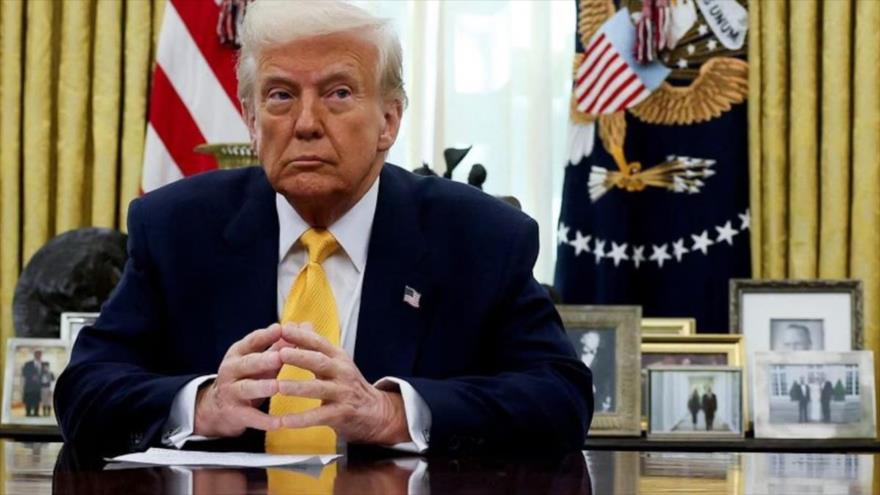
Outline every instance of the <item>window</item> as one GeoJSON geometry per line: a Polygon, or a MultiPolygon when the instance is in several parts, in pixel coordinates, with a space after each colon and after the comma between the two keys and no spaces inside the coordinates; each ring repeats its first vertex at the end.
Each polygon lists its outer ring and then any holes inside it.
{"type": "Polygon", "coordinates": [[[788,395],[788,384],[784,366],[773,366],[771,373],[771,395],[774,397],[779,397],[788,395]]]}

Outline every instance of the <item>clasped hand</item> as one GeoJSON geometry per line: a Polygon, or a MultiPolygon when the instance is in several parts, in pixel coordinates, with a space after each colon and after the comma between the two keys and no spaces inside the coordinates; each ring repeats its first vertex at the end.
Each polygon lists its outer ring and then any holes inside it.
{"type": "Polygon", "coordinates": [[[366,381],[352,360],[345,352],[314,332],[310,323],[275,325],[253,332],[231,346],[220,365],[215,380],[197,394],[194,434],[210,437],[233,437],[241,435],[247,428],[269,431],[281,428],[300,428],[323,425],[331,427],[343,439],[350,442],[388,445],[410,441],[402,399],[399,393],[379,390],[366,381]],[[261,404],[276,393],[322,400],[320,407],[298,413],[274,417],[258,409],[261,404]],[[311,371],[316,377],[311,380],[278,380],[277,374],[284,363],[311,371]]]}

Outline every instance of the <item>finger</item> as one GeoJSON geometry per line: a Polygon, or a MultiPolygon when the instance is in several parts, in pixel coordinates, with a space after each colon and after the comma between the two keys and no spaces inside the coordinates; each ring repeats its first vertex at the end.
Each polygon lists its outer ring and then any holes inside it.
{"type": "Polygon", "coordinates": [[[279,392],[283,395],[320,399],[326,401],[338,401],[342,395],[340,387],[334,383],[322,380],[277,380],[277,387],[279,392]]]}
{"type": "Polygon", "coordinates": [[[288,347],[295,348],[295,345],[288,342],[282,338],[279,339],[269,347],[268,351],[277,351],[284,348],[288,347]]]}
{"type": "Polygon", "coordinates": [[[280,428],[282,424],[280,416],[272,416],[257,409],[252,407],[241,407],[237,412],[237,416],[245,427],[266,431],[271,431],[280,428]]]}
{"type": "Polygon", "coordinates": [[[300,348],[316,351],[331,357],[337,357],[344,353],[341,348],[335,346],[323,337],[313,331],[310,323],[304,323],[296,327],[292,327],[285,326],[282,330],[282,336],[284,340],[300,348]]]}
{"type": "Polygon", "coordinates": [[[332,378],[338,376],[341,369],[338,361],[327,356],[319,352],[296,348],[286,348],[279,351],[282,363],[298,367],[312,372],[318,377],[332,378]]]}
{"type": "Polygon", "coordinates": [[[280,338],[281,334],[281,326],[276,323],[266,328],[253,331],[242,339],[234,343],[229,349],[227,355],[240,356],[256,352],[260,352],[266,349],[280,338]]]}
{"type": "Polygon", "coordinates": [[[235,381],[232,386],[238,398],[242,400],[251,400],[268,398],[279,392],[279,385],[277,380],[273,379],[263,379],[259,380],[249,379],[235,381]]]}
{"type": "Polygon", "coordinates": [[[342,419],[341,416],[342,407],[337,404],[324,405],[295,414],[280,416],[281,423],[281,427],[288,428],[303,428],[315,426],[331,426],[338,423],[342,419]]]}
{"type": "Polygon", "coordinates": [[[277,371],[281,369],[282,362],[278,351],[268,351],[248,354],[243,356],[230,359],[223,364],[221,372],[225,372],[234,379],[261,376],[268,374],[277,374],[277,371]]]}

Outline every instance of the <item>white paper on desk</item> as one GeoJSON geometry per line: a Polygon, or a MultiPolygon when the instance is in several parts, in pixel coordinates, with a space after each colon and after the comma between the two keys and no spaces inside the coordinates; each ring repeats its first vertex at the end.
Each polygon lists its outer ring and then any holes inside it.
{"type": "Polygon", "coordinates": [[[342,456],[339,455],[282,455],[259,453],[231,452],[216,452],[196,451],[156,448],[151,448],[144,452],[128,454],[106,459],[111,462],[120,462],[170,466],[222,466],[245,467],[270,467],[300,465],[306,466],[311,465],[325,465],[342,456]]]}

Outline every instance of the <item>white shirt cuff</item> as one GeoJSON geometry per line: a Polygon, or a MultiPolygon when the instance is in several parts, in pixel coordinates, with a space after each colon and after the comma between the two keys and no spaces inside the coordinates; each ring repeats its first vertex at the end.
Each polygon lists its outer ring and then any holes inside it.
{"type": "Polygon", "coordinates": [[[217,374],[201,376],[192,380],[179,390],[172,403],[168,418],[163,427],[162,443],[168,447],[182,448],[187,441],[193,441],[210,440],[211,438],[193,434],[194,430],[196,398],[199,387],[205,382],[214,379],[217,374]]]}
{"type": "Polygon", "coordinates": [[[376,388],[387,391],[398,389],[402,397],[408,429],[412,441],[393,445],[392,449],[415,453],[423,453],[427,451],[429,442],[432,419],[430,409],[425,401],[407,381],[392,377],[384,377],[373,384],[376,388]]]}

